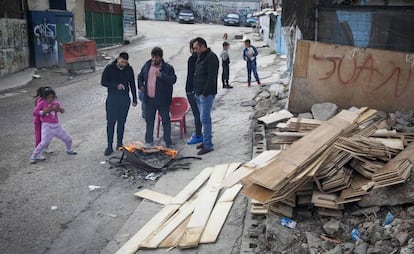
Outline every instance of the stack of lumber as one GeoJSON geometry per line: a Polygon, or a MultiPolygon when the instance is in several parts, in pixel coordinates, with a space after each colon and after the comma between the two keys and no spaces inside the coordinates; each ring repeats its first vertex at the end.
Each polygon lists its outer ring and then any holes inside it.
{"type": "MultiPolygon", "coordinates": [[[[387,186],[404,182],[409,176],[413,168],[414,152],[413,134],[386,130],[386,119],[381,119],[376,110],[366,108],[362,108],[357,111],[344,110],[329,120],[324,122],[306,119],[291,118],[285,123],[279,123],[277,131],[272,133],[279,137],[290,137],[293,141],[286,150],[282,150],[264,165],[244,174],[240,181],[244,187],[241,193],[267,206],[269,212],[274,212],[289,217],[291,210],[298,206],[311,204],[320,209],[320,214],[335,216],[339,216],[343,213],[336,211],[344,208],[344,204],[358,201],[372,189],[387,186]]],[[[237,170],[232,174],[241,176],[237,170]]],[[[260,160],[255,158],[257,165],[260,160]]],[[[276,142],[283,143],[280,139],[276,142]]]]}
{"type": "Polygon", "coordinates": [[[223,189],[223,179],[233,173],[240,165],[240,163],[232,163],[230,164],[224,164],[205,169],[174,197],[149,190],[145,190],[135,193],[136,196],[162,204],[164,207],[151,219],[131,238],[115,253],[120,254],[130,254],[135,253],[138,249],[147,248],[151,249],[158,248],[188,248],[197,247],[199,244],[216,242],[222,228],[233,204],[234,199],[242,188],[242,184],[236,184],[229,188],[223,189]]]}
{"type": "Polygon", "coordinates": [[[306,132],[311,131],[318,127],[322,124],[324,123],[324,121],[316,120],[316,119],[296,118],[291,118],[285,123],[280,123],[276,126],[282,130],[287,131],[306,132]]]}

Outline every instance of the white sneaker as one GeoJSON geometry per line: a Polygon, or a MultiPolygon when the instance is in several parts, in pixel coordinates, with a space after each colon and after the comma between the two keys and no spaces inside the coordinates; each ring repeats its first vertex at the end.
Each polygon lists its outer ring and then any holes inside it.
{"type": "Polygon", "coordinates": [[[40,154],[37,158],[34,159],[41,161],[46,160],[46,157],[40,154]]]}
{"type": "Polygon", "coordinates": [[[44,153],[49,154],[53,153],[53,151],[49,149],[45,149],[44,152],[44,153]]]}

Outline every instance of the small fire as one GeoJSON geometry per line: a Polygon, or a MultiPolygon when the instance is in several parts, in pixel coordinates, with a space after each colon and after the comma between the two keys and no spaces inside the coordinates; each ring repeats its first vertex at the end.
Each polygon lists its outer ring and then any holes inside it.
{"type": "Polygon", "coordinates": [[[155,149],[155,151],[157,151],[164,152],[164,153],[172,158],[174,158],[177,156],[178,152],[177,150],[166,148],[162,146],[159,146],[147,147],[142,143],[138,141],[136,141],[123,146],[121,149],[122,150],[124,149],[130,153],[134,153],[137,149],[138,150],[144,153],[153,153],[155,149]]]}

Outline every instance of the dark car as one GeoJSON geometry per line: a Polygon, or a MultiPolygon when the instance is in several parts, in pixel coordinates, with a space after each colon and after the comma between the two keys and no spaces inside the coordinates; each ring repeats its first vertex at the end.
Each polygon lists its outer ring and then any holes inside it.
{"type": "Polygon", "coordinates": [[[245,21],[245,26],[250,27],[254,27],[256,26],[258,22],[258,18],[253,16],[250,12],[248,15],[247,13],[246,23],[245,21]]]}
{"type": "Polygon", "coordinates": [[[187,10],[181,10],[178,15],[178,19],[179,23],[189,23],[194,24],[195,20],[194,18],[194,14],[192,10],[191,10],[185,9],[187,10]]]}
{"type": "Polygon", "coordinates": [[[228,13],[230,14],[227,14],[223,20],[224,24],[224,25],[235,26],[240,26],[240,16],[238,14],[232,13],[228,13]]]}

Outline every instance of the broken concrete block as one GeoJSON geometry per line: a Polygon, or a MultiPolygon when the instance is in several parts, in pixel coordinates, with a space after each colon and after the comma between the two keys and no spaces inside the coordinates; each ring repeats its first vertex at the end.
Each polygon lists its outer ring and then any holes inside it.
{"type": "Polygon", "coordinates": [[[331,103],[320,103],[318,104],[314,104],[311,109],[314,119],[320,120],[322,121],[326,121],[328,120],[337,114],[338,108],[339,107],[335,104],[331,103]]]}
{"type": "Polygon", "coordinates": [[[323,228],[326,233],[330,236],[333,236],[339,231],[340,227],[340,222],[338,220],[332,219],[331,220],[323,225],[323,228]]]}
{"type": "Polygon", "coordinates": [[[394,238],[398,240],[400,244],[400,246],[404,246],[406,243],[409,237],[409,234],[408,233],[403,231],[404,232],[397,232],[394,236],[394,238]]]}
{"type": "Polygon", "coordinates": [[[411,206],[407,208],[407,215],[410,217],[414,218],[414,206],[411,206]]]}
{"type": "Polygon", "coordinates": [[[336,247],[327,252],[324,253],[326,254],[342,254],[342,249],[340,245],[337,245],[336,247]]]}
{"type": "Polygon", "coordinates": [[[315,236],[310,232],[306,232],[306,238],[308,243],[309,253],[314,254],[320,253],[319,252],[319,248],[322,244],[322,240],[319,238],[315,236]]]}

